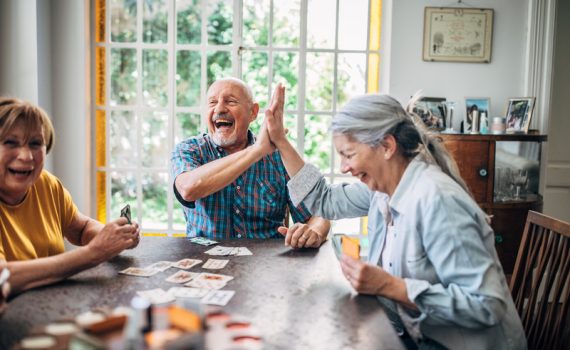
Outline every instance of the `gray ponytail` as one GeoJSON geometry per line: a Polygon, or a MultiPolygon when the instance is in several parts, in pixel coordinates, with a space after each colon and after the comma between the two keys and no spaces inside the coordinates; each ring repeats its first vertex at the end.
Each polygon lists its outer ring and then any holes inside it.
{"type": "Polygon", "coordinates": [[[421,119],[411,111],[420,96],[416,95],[409,101],[406,111],[398,101],[387,95],[368,94],[351,99],[333,118],[331,128],[332,132],[349,135],[359,142],[374,147],[378,147],[387,135],[393,135],[396,140],[400,152],[406,159],[411,159],[419,155],[423,161],[437,165],[466,191],[471,195],[470,191],[460,175],[457,165],[439,139],[430,134],[421,119]]]}

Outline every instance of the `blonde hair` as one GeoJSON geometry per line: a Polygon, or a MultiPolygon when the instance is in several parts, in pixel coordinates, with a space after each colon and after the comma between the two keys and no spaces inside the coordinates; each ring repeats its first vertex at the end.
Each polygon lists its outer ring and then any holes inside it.
{"type": "Polygon", "coordinates": [[[41,108],[29,102],[14,98],[0,97],[0,140],[3,140],[9,132],[13,130],[17,124],[21,123],[26,133],[27,138],[32,131],[40,129],[43,136],[47,154],[53,146],[55,136],[53,126],[46,112],[41,108]]]}

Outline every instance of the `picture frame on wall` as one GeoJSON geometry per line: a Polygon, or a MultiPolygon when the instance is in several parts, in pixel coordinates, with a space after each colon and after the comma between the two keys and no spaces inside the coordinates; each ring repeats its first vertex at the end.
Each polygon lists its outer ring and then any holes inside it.
{"type": "Polygon", "coordinates": [[[466,111],[465,118],[464,131],[472,131],[472,119],[473,111],[477,111],[479,116],[484,112],[489,117],[490,105],[490,99],[487,97],[466,97],[465,100],[466,111]]]}
{"type": "Polygon", "coordinates": [[[490,63],[491,57],[494,9],[474,8],[439,7],[425,7],[424,14],[423,57],[423,61],[438,61],[484,63],[490,63]]]}
{"type": "Polygon", "coordinates": [[[535,97],[518,97],[514,98],[509,98],[507,104],[505,116],[507,133],[528,133],[531,118],[533,113],[535,102],[535,97]]]}
{"type": "Polygon", "coordinates": [[[423,97],[418,101],[414,107],[413,112],[417,114],[421,119],[429,130],[441,131],[446,128],[445,111],[445,106],[446,98],[442,97],[423,97]]]}

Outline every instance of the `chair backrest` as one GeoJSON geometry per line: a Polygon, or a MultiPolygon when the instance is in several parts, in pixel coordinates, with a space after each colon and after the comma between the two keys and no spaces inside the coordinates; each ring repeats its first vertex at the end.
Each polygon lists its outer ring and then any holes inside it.
{"type": "Polygon", "coordinates": [[[511,280],[510,287],[513,298],[527,337],[529,349],[570,349],[570,328],[569,305],[570,283],[570,223],[555,219],[534,211],[529,211],[517,257],[513,275],[511,280]]]}

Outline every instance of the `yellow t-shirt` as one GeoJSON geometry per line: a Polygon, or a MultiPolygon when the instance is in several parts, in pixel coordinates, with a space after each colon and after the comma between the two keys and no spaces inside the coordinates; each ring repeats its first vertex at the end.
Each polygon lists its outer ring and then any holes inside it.
{"type": "Polygon", "coordinates": [[[77,208],[73,202],[71,196],[58,179],[44,169],[37,181],[30,189],[22,203],[12,206],[0,202],[0,258],[9,261],[33,259],[55,255],[64,252],[64,231],[71,223],[77,212],[77,208]]]}

